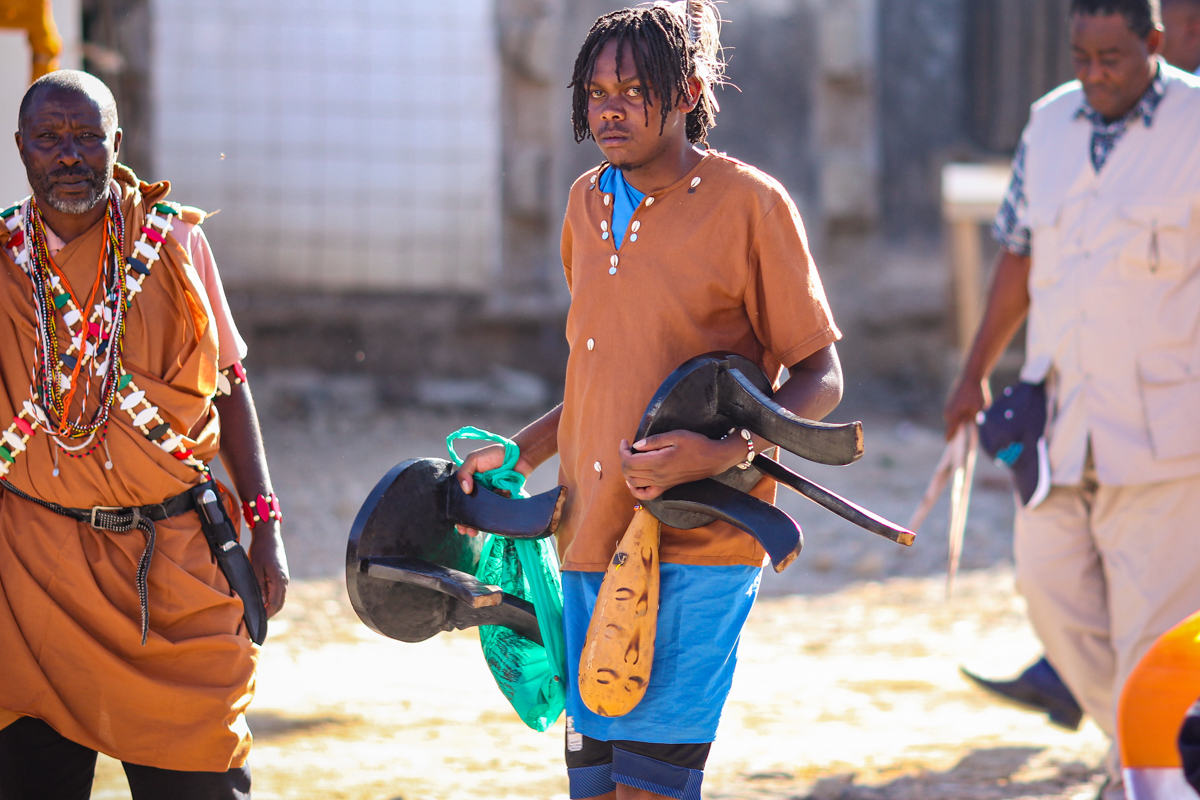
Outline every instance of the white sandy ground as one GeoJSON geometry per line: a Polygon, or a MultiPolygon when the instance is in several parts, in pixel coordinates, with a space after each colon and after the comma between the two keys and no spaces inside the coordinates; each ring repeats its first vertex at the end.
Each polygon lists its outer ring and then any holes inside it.
{"type": "MultiPolygon", "coordinates": [[[[999,800],[1013,798],[1091,798],[1095,793],[1106,742],[1090,721],[1079,733],[1062,732],[1037,715],[995,703],[966,683],[957,672],[960,663],[986,675],[1008,675],[1035,658],[1040,650],[1013,590],[1011,568],[1011,500],[1003,472],[984,464],[979,477],[960,579],[953,600],[945,600],[945,503],[910,550],[853,528],[793,494],[781,502],[805,527],[807,547],[787,573],[768,576],[743,638],[736,681],[707,770],[706,797],[775,800],[999,800]]],[[[444,435],[467,422],[511,434],[521,420],[477,413],[381,412],[360,415],[334,406],[284,420],[271,414],[271,398],[265,397],[266,434],[278,491],[284,504],[292,570],[297,579],[262,654],[258,693],[249,719],[256,736],[252,757],[255,797],[421,800],[468,798],[567,798],[562,761],[562,723],[543,735],[523,727],[494,686],[473,631],[444,634],[417,646],[387,640],[356,622],[341,579],[346,534],[358,504],[385,469],[407,456],[442,456],[444,435]]],[[[940,453],[941,439],[934,430],[879,415],[866,415],[867,457],[849,468],[826,468],[790,461],[811,477],[902,523],[908,518],[940,453]]],[[[95,798],[129,797],[118,763],[100,759],[95,798]]],[[[542,470],[532,489],[552,487],[553,470],[542,470]]]]}

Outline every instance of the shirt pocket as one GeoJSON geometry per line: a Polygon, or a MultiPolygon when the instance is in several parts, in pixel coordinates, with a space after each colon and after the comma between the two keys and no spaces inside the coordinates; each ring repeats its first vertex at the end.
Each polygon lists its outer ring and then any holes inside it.
{"type": "Polygon", "coordinates": [[[1188,259],[1188,227],[1191,214],[1191,202],[1182,200],[1177,203],[1140,203],[1123,206],[1119,212],[1121,235],[1119,263],[1121,276],[1131,280],[1151,280],[1178,279],[1183,275],[1188,259]]]}
{"type": "Polygon", "coordinates": [[[1142,353],[1138,360],[1141,393],[1153,451],[1157,459],[1164,460],[1200,456],[1200,346],[1193,344],[1185,346],[1142,353]]]}
{"type": "Polygon", "coordinates": [[[1042,288],[1054,285],[1061,279],[1063,273],[1061,253],[1061,206],[1031,207],[1029,211],[1031,238],[1031,258],[1030,285],[1035,288],[1042,288]]]}

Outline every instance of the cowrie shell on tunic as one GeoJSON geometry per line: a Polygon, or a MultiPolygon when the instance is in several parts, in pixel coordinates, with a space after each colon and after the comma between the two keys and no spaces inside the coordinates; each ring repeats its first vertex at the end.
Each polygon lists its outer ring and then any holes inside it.
{"type": "Polygon", "coordinates": [[[593,174],[595,175],[591,175],[590,182],[594,184],[596,183],[598,179],[598,175],[593,174]]]}
{"type": "Polygon", "coordinates": [[[702,179],[698,175],[691,180],[690,187],[694,188],[700,184],[702,179]]]}
{"type": "Polygon", "coordinates": [[[601,462],[597,461],[594,464],[594,469],[598,474],[602,472],[602,466],[601,462]]]}
{"type": "Polygon", "coordinates": [[[641,224],[640,220],[634,220],[631,225],[631,231],[636,232],[640,230],[641,224]]]}
{"type": "Polygon", "coordinates": [[[144,425],[148,422],[154,419],[158,411],[158,407],[152,406],[140,412],[134,419],[132,424],[136,427],[140,427],[144,425]]]}
{"type": "Polygon", "coordinates": [[[120,407],[121,410],[128,410],[142,401],[145,395],[144,390],[139,390],[130,394],[121,402],[120,407]]]}
{"type": "Polygon", "coordinates": [[[590,351],[594,350],[595,344],[594,339],[588,338],[586,345],[588,350],[590,351]]]}
{"type": "Polygon", "coordinates": [[[604,197],[603,202],[605,206],[606,206],[610,205],[611,199],[611,195],[605,194],[604,197]]]}
{"type": "Polygon", "coordinates": [[[645,201],[645,206],[649,207],[650,206],[654,204],[655,198],[651,196],[652,197],[647,197],[645,201]]]}
{"type": "Polygon", "coordinates": [[[618,266],[619,262],[619,256],[615,254],[611,256],[610,261],[611,265],[614,267],[618,266]]]}
{"type": "Polygon", "coordinates": [[[608,229],[608,225],[607,221],[602,220],[600,226],[602,231],[607,231],[608,229]]]}

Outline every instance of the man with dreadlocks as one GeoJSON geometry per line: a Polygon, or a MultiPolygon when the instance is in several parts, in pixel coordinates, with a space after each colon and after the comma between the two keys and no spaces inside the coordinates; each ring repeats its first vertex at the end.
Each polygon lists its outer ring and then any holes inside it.
{"type": "Polygon", "coordinates": [[[205,213],[168,200],[169,184],[141,182],[116,160],[122,136],[112,93],[86,72],[53,71],[30,86],[21,105],[16,143],[34,194],[0,214],[0,473],[0,797],[4,800],[78,800],[90,795],[98,751],[123,761],[134,800],[228,800],[249,797],[250,777],[246,762],[251,740],[244,714],[254,692],[255,667],[267,617],[284,603],[287,569],[258,423],[241,362],[246,349],[231,319],[211,251],[199,227],[205,213]],[[209,473],[208,462],[219,455],[243,501],[253,534],[248,561],[235,539],[239,514],[209,473]]]}
{"type": "MultiPolygon", "coordinates": [[[[722,79],[716,12],[711,3],[686,3],[657,3],[616,11],[596,20],[578,56],[572,80],[575,138],[596,140],[605,162],[577,179],[570,193],[560,248],[572,303],[566,325],[570,351],[563,404],[516,435],[522,456],[516,468],[527,474],[558,451],[568,499],[560,526],[568,680],[566,759],[572,798],[699,798],[703,770],[732,679],[739,635],[757,592],[765,552],[751,536],[720,522],[692,530],[661,527],[661,601],[650,686],[641,702],[624,717],[603,717],[589,711],[580,699],[576,670],[601,580],[638,501],[653,498],[672,486],[721,473],[747,460],[747,441],[738,435],[716,440],[681,430],[630,443],[648,402],[663,380],[686,359],[713,351],[732,351],[752,359],[776,380],[775,400],[804,418],[821,419],[840,402],[842,381],[834,342],[839,338],[795,206],[779,183],[756,169],[703,146],[718,107],[712,91],[722,79]],[[791,376],[778,387],[783,365],[791,376]]],[[[469,493],[474,472],[501,466],[504,450],[493,445],[469,456],[458,474],[469,493]]],[[[772,502],[774,485],[765,478],[753,494],[772,502]]],[[[770,442],[750,441],[753,450],[769,448],[770,442]]]]}

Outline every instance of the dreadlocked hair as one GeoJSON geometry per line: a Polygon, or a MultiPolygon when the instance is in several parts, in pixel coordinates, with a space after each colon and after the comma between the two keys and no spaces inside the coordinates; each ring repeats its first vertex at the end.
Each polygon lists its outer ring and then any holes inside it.
{"type": "Polygon", "coordinates": [[[681,0],[677,2],[655,2],[611,12],[598,18],[591,28],[577,57],[570,86],[573,90],[572,119],[576,142],[592,138],[587,116],[590,84],[600,52],[611,42],[616,42],[616,58],[619,66],[627,48],[632,56],[638,80],[650,91],[643,93],[643,105],[648,123],[652,96],[658,99],[662,131],[672,109],[688,97],[688,78],[697,77],[702,85],[700,101],[686,117],[686,134],[691,143],[704,142],[719,109],[712,87],[724,84],[724,66],[719,39],[720,19],[712,0],[681,0]]]}

